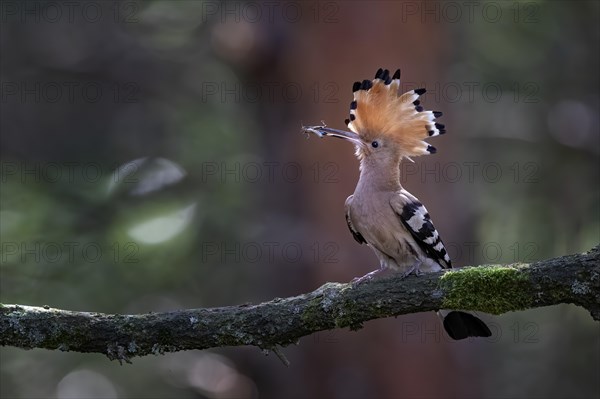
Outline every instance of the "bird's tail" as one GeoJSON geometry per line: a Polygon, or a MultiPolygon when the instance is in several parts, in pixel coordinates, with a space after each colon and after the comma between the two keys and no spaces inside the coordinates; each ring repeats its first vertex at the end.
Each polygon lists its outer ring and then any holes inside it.
{"type": "Polygon", "coordinates": [[[491,332],[487,325],[480,319],[469,313],[458,311],[451,311],[444,317],[438,311],[438,315],[443,318],[443,326],[449,336],[455,340],[461,340],[470,337],[491,337],[491,332]]]}
{"type": "Polygon", "coordinates": [[[350,118],[345,121],[351,130],[364,138],[368,138],[370,135],[383,136],[399,143],[405,157],[410,157],[435,153],[436,149],[423,140],[428,138],[446,133],[445,126],[434,120],[443,114],[438,111],[424,110],[418,98],[425,93],[426,89],[415,89],[404,93],[400,93],[400,69],[391,76],[389,71],[380,68],[377,72],[374,79],[355,82],[353,87],[354,99],[351,104],[350,118]]]}

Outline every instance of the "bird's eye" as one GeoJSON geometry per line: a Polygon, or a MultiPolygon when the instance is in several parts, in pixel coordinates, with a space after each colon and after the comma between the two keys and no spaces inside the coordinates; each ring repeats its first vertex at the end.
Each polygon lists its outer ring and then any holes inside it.
{"type": "Polygon", "coordinates": [[[373,141],[372,143],[372,147],[375,148],[377,148],[379,145],[378,141],[373,141]]]}

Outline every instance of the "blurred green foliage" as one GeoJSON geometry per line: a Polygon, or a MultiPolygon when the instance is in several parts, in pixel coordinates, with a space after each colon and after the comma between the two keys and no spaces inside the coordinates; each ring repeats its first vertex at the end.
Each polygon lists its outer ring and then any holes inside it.
{"type": "MultiPolygon", "coordinates": [[[[339,154],[318,153],[316,142],[306,143],[297,132],[301,121],[320,120],[330,105],[345,113],[351,85],[340,73],[367,76],[388,61],[418,71],[434,59],[435,65],[414,80],[433,72],[440,82],[455,83],[464,90],[460,100],[432,94],[427,104],[441,105],[451,125],[445,158],[420,160],[418,166],[452,160],[479,164],[475,181],[425,183],[433,194],[423,199],[446,212],[439,217],[453,243],[478,242],[474,257],[459,257],[456,264],[529,261],[588,249],[600,241],[598,44],[600,3],[592,1],[476,1],[472,22],[463,3],[450,2],[463,13],[457,23],[450,19],[448,2],[287,2],[305,13],[298,24],[277,11],[273,20],[266,19],[268,2],[164,1],[88,2],[105,17],[93,23],[77,11],[71,23],[64,4],[59,21],[44,18],[44,2],[28,2],[31,12],[22,14],[20,2],[5,1],[2,6],[0,71],[2,76],[0,218],[0,301],[104,312],[132,313],[242,303],[306,290],[340,265],[323,265],[311,258],[287,263],[281,253],[266,265],[237,259],[240,243],[295,242],[305,249],[336,229],[318,218],[323,199],[315,191],[346,190],[345,186],[281,182],[270,185],[238,177],[245,164],[301,160],[308,153],[339,160],[339,154]],[[233,92],[252,84],[290,81],[315,84],[342,88],[333,103],[277,101],[238,99],[233,92]],[[101,101],[91,102],[77,90],[74,102],[65,95],[58,101],[36,100],[36,87],[68,82],[82,86],[91,82],[104,89],[101,101]],[[499,164],[502,178],[485,180],[481,166],[499,164]],[[25,83],[25,97],[8,93],[25,83]],[[476,84],[472,102],[468,97],[465,84],[476,84]],[[433,13],[407,14],[430,6],[433,13]],[[263,18],[251,19],[253,9],[262,11],[263,18]],[[216,86],[220,95],[207,95],[216,86]]],[[[412,319],[376,321],[359,333],[306,338],[298,348],[290,348],[292,369],[283,369],[273,357],[264,358],[255,350],[189,352],[137,360],[133,366],[118,367],[101,356],[1,348],[0,397],[304,397],[399,396],[548,397],[592,397],[600,393],[597,381],[599,342],[596,323],[582,310],[564,306],[505,315],[492,319],[501,333],[497,341],[456,344],[404,341],[403,329],[412,319]],[[437,384],[423,384],[418,378],[438,373],[437,384]]],[[[343,247],[338,255],[343,262],[362,262],[363,247],[343,247]]],[[[342,229],[341,202],[337,211],[342,229]]]]}

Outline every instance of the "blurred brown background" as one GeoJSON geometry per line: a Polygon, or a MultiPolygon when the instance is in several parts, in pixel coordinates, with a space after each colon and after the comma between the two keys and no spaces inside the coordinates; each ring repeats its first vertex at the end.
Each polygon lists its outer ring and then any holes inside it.
{"type": "MultiPolygon", "coordinates": [[[[222,2],[212,1],[74,2],[6,1],[1,2],[1,81],[0,300],[5,303],[44,305],[75,310],[128,313],[255,302],[307,292],[328,281],[347,281],[378,267],[370,248],[356,244],[345,226],[343,205],[358,179],[358,164],[348,143],[304,137],[300,125],[325,123],[344,129],[354,80],[371,79],[378,68],[402,69],[402,89],[425,87],[424,107],[443,111],[448,134],[431,141],[439,153],[402,166],[403,184],[428,207],[456,265],[526,262],[589,249],[600,240],[598,43],[599,2],[514,2],[356,1],[222,2]]],[[[371,322],[358,332],[339,330],[314,334],[283,350],[292,363],[290,369],[255,348],[229,348],[142,358],[122,367],[100,355],[1,348],[0,393],[2,397],[110,398],[244,398],[485,397],[489,398],[558,397],[599,397],[600,345],[598,326],[584,310],[567,305],[484,318],[496,333],[491,339],[451,343],[433,312],[371,322]]]]}

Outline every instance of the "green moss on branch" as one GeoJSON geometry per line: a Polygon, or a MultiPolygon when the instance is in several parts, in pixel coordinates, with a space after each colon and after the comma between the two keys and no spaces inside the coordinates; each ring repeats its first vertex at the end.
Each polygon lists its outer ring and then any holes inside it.
{"type": "Polygon", "coordinates": [[[498,265],[477,267],[470,267],[448,272],[443,275],[440,280],[440,287],[444,292],[443,309],[477,310],[493,314],[500,314],[510,311],[526,309],[531,306],[532,285],[530,281],[527,265],[517,264],[509,266],[502,266],[498,265]]]}

